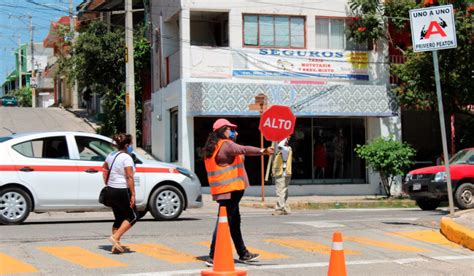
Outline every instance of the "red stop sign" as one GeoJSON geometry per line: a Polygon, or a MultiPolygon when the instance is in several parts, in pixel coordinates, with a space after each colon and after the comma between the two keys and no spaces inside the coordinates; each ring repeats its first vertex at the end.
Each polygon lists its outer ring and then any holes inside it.
{"type": "Polygon", "coordinates": [[[294,129],[296,118],[288,106],[278,105],[273,105],[263,113],[260,119],[259,129],[262,133],[265,138],[270,141],[278,142],[286,138],[291,135],[294,131],[294,129]]]}

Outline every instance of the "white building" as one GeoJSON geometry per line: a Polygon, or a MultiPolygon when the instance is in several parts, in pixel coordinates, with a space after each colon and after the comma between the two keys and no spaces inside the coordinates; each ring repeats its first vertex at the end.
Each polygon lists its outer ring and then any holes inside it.
{"type": "MultiPolygon", "coordinates": [[[[292,182],[293,194],[377,194],[381,191],[378,176],[366,170],[365,165],[354,153],[355,145],[379,136],[402,136],[398,108],[388,90],[389,74],[386,45],[356,45],[345,38],[345,27],[349,20],[347,3],[343,0],[322,1],[318,2],[294,0],[253,1],[247,0],[221,1],[155,0],[150,2],[153,27],[153,70],[152,153],[162,160],[179,163],[196,171],[206,186],[204,166],[197,149],[203,146],[213,123],[217,117],[224,117],[239,125],[239,143],[260,146],[260,135],[258,131],[259,112],[249,110],[249,105],[254,103],[256,94],[264,93],[270,104],[290,105],[298,119],[292,140],[295,158],[292,182]]],[[[248,157],[245,163],[252,185],[260,185],[260,159],[248,157]]]]}

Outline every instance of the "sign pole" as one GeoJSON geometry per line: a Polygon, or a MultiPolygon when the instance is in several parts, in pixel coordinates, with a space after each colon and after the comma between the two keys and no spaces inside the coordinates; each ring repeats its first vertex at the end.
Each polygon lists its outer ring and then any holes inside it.
{"type": "Polygon", "coordinates": [[[269,177],[270,171],[272,164],[273,161],[277,152],[277,144],[276,142],[272,142],[272,146],[275,150],[274,152],[269,158],[267,165],[267,167],[265,175],[265,181],[268,181],[269,177]]]}
{"type": "MultiPolygon", "coordinates": [[[[261,200],[263,204],[265,201],[265,190],[264,183],[265,185],[264,174],[264,157],[265,156],[261,155],[261,200]]],[[[260,148],[264,148],[264,138],[262,132],[260,132],[260,148]]],[[[261,117],[264,111],[264,102],[261,102],[260,105],[260,117],[261,117]]]]}
{"type": "Polygon", "coordinates": [[[440,125],[441,129],[442,143],[444,159],[445,166],[445,170],[447,181],[447,186],[450,216],[454,216],[454,210],[452,189],[449,162],[447,144],[446,131],[444,113],[442,98],[440,80],[439,72],[438,57],[437,50],[432,51],[433,57],[434,68],[436,88],[438,104],[440,125]]]}
{"type": "Polygon", "coordinates": [[[449,204],[450,216],[454,216],[454,209],[452,189],[447,144],[445,121],[440,82],[438,58],[437,50],[455,48],[457,47],[456,33],[453,4],[445,5],[419,9],[413,9],[409,11],[411,32],[414,52],[421,52],[432,51],[438,107],[443,151],[445,166],[445,171],[449,204]]]}
{"type": "MultiPolygon", "coordinates": [[[[265,202],[265,198],[264,177],[264,157],[265,156],[261,155],[261,199],[262,203],[265,202]]],[[[264,143],[263,134],[260,135],[261,148],[265,147],[264,146],[264,143]]]]}

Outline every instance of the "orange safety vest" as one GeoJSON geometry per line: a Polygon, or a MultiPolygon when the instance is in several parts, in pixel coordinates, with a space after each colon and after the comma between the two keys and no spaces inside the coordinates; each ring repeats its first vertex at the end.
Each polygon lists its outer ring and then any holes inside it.
{"type": "Polygon", "coordinates": [[[244,174],[245,174],[244,167],[243,158],[239,155],[235,156],[234,162],[225,166],[221,166],[216,163],[215,158],[220,149],[224,143],[228,141],[227,139],[222,139],[218,141],[216,148],[213,153],[211,157],[205,159],[205,165],[207,173],[209,183],[210,187],[210,191],[212,195],[216,195],[245,189],[244,174]]]}

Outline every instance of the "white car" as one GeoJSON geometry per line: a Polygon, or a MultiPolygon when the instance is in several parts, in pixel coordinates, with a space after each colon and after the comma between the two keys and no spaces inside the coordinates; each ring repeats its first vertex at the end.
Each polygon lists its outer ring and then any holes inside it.
{"type": "MultiPolygon", "coordinates": [[[[18,224],[23,222],[31,212],[64,211],[97,211],[110,209],[97,202],[99,194],[104,185],[102,171],[102,165],[107,155],[115,149],[110,138],[95,134],[76,132],[44,132],[16,134],[0,137],[0,224],[18,224]]],[[[136,205],[141,217],[149,210],[156,220],[170,220],[178,218],[184,209],[202,207],[201,183],[194,173],[186,169],[171,164],[160,162],[135,152],[136,160],[135,188],[136,192],[136,205]]]]}

